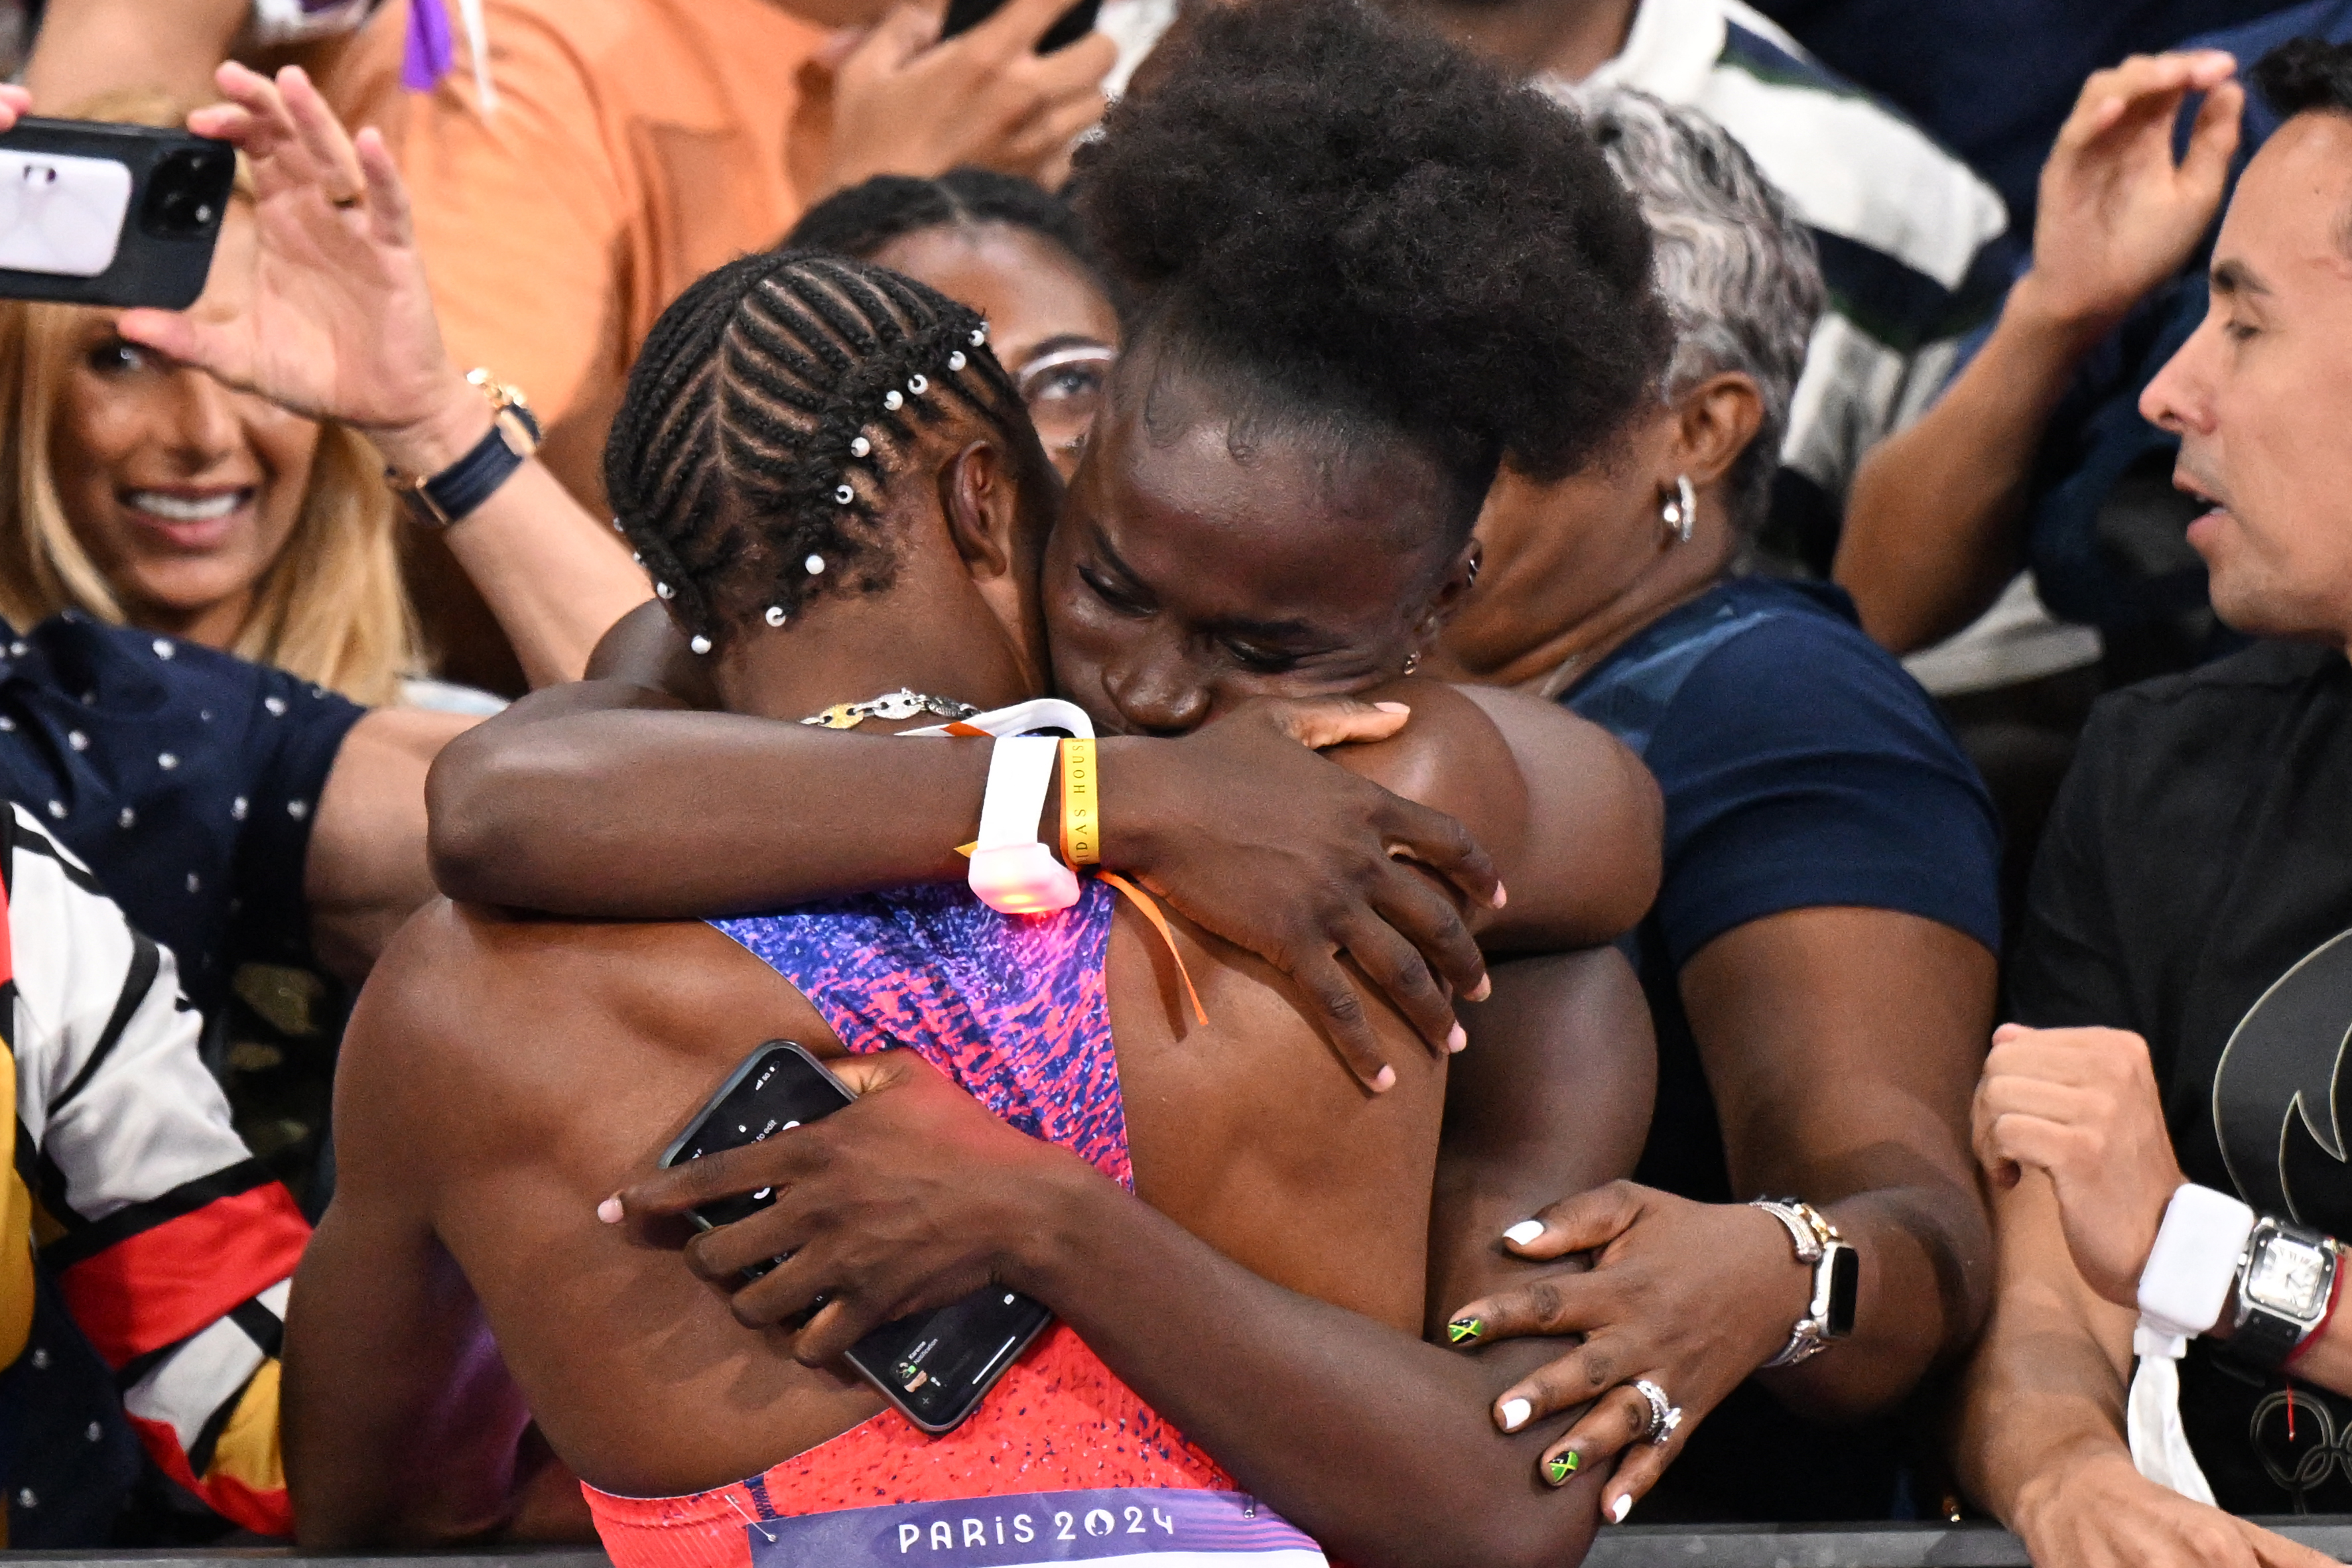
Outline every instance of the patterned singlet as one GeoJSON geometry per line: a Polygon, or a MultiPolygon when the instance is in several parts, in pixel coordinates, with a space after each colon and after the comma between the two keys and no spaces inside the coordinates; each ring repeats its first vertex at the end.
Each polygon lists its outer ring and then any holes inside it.
{"type": "MultiPolygon", "coordinates": [[[[862,1568],[884,1563],[920,1563],[935,1568],[1011,1568],[1065,1562],[1233,1568],[1320,1568],[1326,1560],[1304,1534],[1236,1490],[1234,1480],[1118,1380],[1065,1324],[1054,1323],[1012,1367],[967,1421],[946,1436],[928,1436],[891,1407],[846,1433],[741,1482],[682,1498],[629,1499],[583,1487],[615,1568],[862,1568]]],[[[1131,1190],[1133,1180],[1107,997],[1106,968],[1114,893],[1090,878],[1077,904],[1053,916],[1007,916],[988,909],[961,886],[929,887],[805,905],[782,914],[712,922],[799,989],[854,1054],[911,1047],[1015,1129],[1070,1149],[1131,1190]]]]}

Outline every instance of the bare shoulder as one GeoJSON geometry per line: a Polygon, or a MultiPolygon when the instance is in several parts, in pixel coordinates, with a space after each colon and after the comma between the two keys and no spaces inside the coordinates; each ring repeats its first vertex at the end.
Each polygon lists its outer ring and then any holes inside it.
{"type": "Polygon", "coordinates": [[[1401,795],[1457,817],[1493,856],[1513,896],[1507,910],[1482,928],[1482,940],[1513,949],[1542,951],[1608,942],[1638,921],[1654,897],[1661,869],[1664,805],[1654,780],[1638,756],[1608,731],[1553,702],[1509,689],[1404,679],[1367,697],[1409,703],[1413,715],[1391,741],[1333,752],[1334,759],[1401,795]]]}

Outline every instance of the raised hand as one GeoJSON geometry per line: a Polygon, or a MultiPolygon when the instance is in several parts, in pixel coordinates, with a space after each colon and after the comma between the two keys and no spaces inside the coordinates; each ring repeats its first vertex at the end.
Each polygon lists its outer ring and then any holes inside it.
{"type": "Polygon", "coordinates": [[[274,80],[231,62],[221,67],[215,80],[228,101],[191,113],[190,130],[232,142],[248,157],[255,179],[257,241],[249,285],[222,291],[231,304],[177,312],[137,309],[124,313],[118,329],[123,337],[313,418],[335,419],[368,435],[398,467],[436,472],[489,428],[489,409],[465,384],[443,346],[402,182],[381,136],[371,127],[352,140],[299,68],[286,67],[274,80]]]}
{"type": "Polygon", "coordinates": [[[2201,51],[2134,58],[2089,78],[2042,172],[2032,274],[2021,284],[2055,316],[2103,332],[2187,262],[2219,209],[2240,132],[2244,89],[2232,79],[2237,64],[2226,51],[2201,51]],[[2205,93],[2183,158],[2174,157],[2175,127],[2187,97],[2205,93]]]}
{"type": "Polygon", "coordinates": [[[961,164],[975,164],[1057,185],[1067,171],[1068,153],[1076,138],[1099,118],[1107,102],[1099,86],[1118,57],[1107,37],[1096,32],[1046,56],[1034,53],[1038,41],[1069,6],[1070,0],[1013,0],[967,33],[941,40],[940,5],[903,0],[845,55],[834,79],[833,161],[823,180],[826,189],[845,188],[877,174],[937,175],[961,164]]]}

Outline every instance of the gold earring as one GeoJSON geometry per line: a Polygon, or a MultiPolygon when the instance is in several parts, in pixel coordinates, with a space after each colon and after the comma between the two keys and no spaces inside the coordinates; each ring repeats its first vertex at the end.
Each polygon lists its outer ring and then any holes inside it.
{"type": "Polygon", "coordinates": [[[1402,673],[1406,676],[1412,676],[1416,672],[1422,661],[1422,654],[1418,649],[1410,655],[1403,667],[1402,673]]]}

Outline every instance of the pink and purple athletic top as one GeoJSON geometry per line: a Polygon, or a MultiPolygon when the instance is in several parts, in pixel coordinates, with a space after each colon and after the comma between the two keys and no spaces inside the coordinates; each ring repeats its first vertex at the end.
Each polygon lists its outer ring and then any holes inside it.
{"type": "MultiPolygon", "coordinates": [[[[948,1435],[928,1436],[893,1408],[748,1480],[683,1498],[626,1499],[583,1486],[615,1568],[862,1568],[918,1562],[930,1568],[1020,1568],[1064,1562],[1160,1568],[1321,1568],[1326,1559],[1306,1535],[1238,1490],[1232,1478],[1129,1390],[1066,1325],[1055,1323],[1005,1373],[976,1413],[948,1435]]],[[[1071,1149],[1131,1190],[1133,1178],[1108,1005],[1106,970],[1114,892],[1089,878],[1076,906],[1048,916],[1007,916],[986,908],[962,885],[926,887],[803,906],[788,912],[713,923],[803,992],[852,1053],[913,1047],[1015,1129],[1071,1149]]]]}

